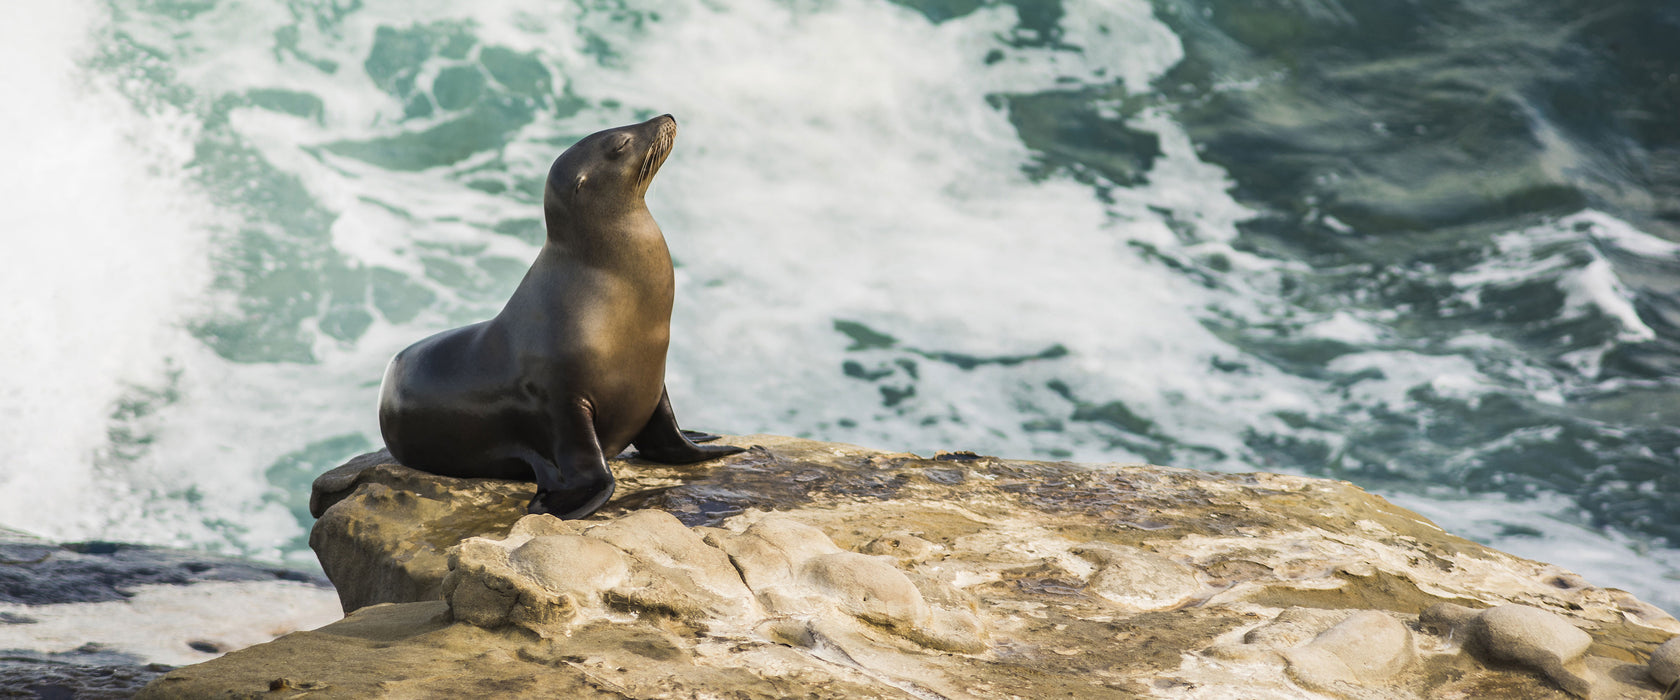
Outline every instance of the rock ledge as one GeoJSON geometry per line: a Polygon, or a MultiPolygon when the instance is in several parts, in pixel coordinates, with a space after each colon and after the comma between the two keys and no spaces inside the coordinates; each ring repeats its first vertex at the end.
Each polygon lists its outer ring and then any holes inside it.
{"type": "Polygon", "coordinates": [[[724,439],[748,452],[690,468],[615,459],[620,495],[592,519],[566,522],[522,513],[532,484],[434,477],[389,463],[388,455],[365,455],[319,478],[311,504],[319,520],[310,538],[349,615],[342,621],[170,672],[140,697],[802,697],[1003,698],[1017,697],[1658,698],[1674,673],[1674,643],[1651,655],[1680,631],[1679,621],[1621,591],[1597,588],[1556,567],[1515,557],[1445,533],[1425,519],[1343,482],[1268,474],[1211,474],[1179,469],[1033,462],[943,453],[932,459],[762,434],[724,439]]]}

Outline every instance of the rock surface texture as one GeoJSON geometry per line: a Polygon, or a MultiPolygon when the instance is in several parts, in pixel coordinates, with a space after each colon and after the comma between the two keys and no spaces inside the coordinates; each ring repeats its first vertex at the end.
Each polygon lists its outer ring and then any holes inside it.
{"type": "Polygon", "coordinates": [[[620,495],[593,518],[574,522],[523,514],[533,484],[434,477],[391,464],[377,453],[359,458],[316,481],[313,544],[349,615],[342,621],[171,672],[148,686],[142,698],[214,697],[1078,698],[1659,698],[1674,668],[1672,643],[1651,663],[1658,646],[1680,633],[1680,621],[1618,590],[1596,588],[1556,567],[1504,554],[1443,532],[1425,519],[1343,482],[1266,474],[1212,474],[1176,469],[1014,461],[957,453],[927,458],[769,435],[724,439],[748,452],[691,468],[616,459],[620,495]]]}

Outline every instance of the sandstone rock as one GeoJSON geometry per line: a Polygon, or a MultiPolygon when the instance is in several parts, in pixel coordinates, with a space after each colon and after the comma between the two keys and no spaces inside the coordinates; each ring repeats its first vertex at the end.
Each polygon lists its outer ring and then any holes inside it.
{"type": "Polygon", "coordinates": [[[1445,629],[1464,636],[1466,647],[1474,653],[1493,661],[1518,664],[1542,673],[1562,688],[1579,697],[1590,697],[1593,682],[1572,665],[1594,643],[1591,636],[1557,614],[1529,606],[1507,604],[1476,612],[1458,606],[1440,605],[1424,613],[1425,623],[1436,629],[1445,629]]]}
{"type": "Polygon", "coordinates": [[[1469,632],[1468,625],[1479,616],[1481,611],[1451,603],[1439,603],[1422,612],[1419,621],[1431,632],[1442,635],[1451,635],[1469,632]]]}
{"type": "Polygon", "coordinates": [[[598,539],[571,535],[546,535],[532,538],[511,552],[509,559],[517,572],[549,590],[561,594],[568,594],[587,602],[594,602],[602,592],[622,584],[629,575],[629,561],[620,549],[598,539]]]}
{"type": "Polygon", "coordinates": [[[813,557],[804,565],[801,578],[836,602],[843,611],[862,620],[891,628],[908,629],[928,623],[931,619],[931,612],[919,592],[905,575],[892,566],[869,556],[847,551],[813,557]]]}
{"type": "MultiPolygon", "coordinates": [[[[616,613],[674,618],[717,638],[759,629],[784,643],[815,647],[821,639],[850,639],[853,648],[871,643],[839,620],[843,616],[880,628],[913,645],[945,651],[979,651],[984,648],[985,626],[972,610],[938,609],[928,604],[917,585],[887,558],[843,551],[818,529],[782,518],[767,518],[738,533],[713,529],[703,537],[662,511],[643,510],[580,529],[583,535],[535,533],[580,530],[576,525],[554,525],[547,516],[527,516],[515,524],[506,539],[470,538],[452,549],[444,589],[453,620],[489,629],[516,627],[545,638],[570,635],[578,625],[610,618],[616,613]]],[[[960,600],[960,594],[935,579],[918,576],[941,600],[960,600]]]]}
{"type": "Polygon", "coordinates": [[[1592,643],[1592,637],[1555,613],[1523,605],[1502,605],[1483,611],[1479,616],[1478,634],[1488,653],[1494,658],[1539,667],[1566,663],[1575,659],[1585,652],[1592,643]]]}
{"type": "Polygon", "coordinates": [[[1087,543],[1074,548],[1072,552],[1097,563],[1100,567],[1087,583],[1087,587],[1099,596],[1130,611],[1169,609],[1186,603],[1202,588],[1191,569],[1168,558],[1136,548],[1092,543],[1087,543]]]}
{"type": "Polygon", "coordinates": [[[952,453],[930,459],[770,435],[724,439],[752,449],[716,462],[678,467],[614,459],[620,494],[589,521],[569,522],[523,514],[533,485],[435,478],[367,456],[325,476],[315,485],[321,519],[311,538],[350,609],[362,608],[342,622],[169,673],[147,690],[153,697],[186,698],[262,694],[279,677],[317,697],[1128,697],[1567,698],[1554,679],[1503,659],[1528,659],[1529,642],[1560,660],[1598,698],[1658,698],[1645,662],[1680,622],[1617,591],[1603,590],[1549,565],[1513,557],[1442,532],[1427,520],[1342,482],[1266,474],[1210,474],[1168,468],[1028,462],[952,453]],[[1591,644],[1550,623],[1478,613],[1509,604],[1554,611],[1591,644]],[[1482,637],[1502,652],[1457,653],[1482,637]]]}
{"type": "Polygon", "coordinates": [[[1283,611],[1268,623],[1252,629],[1243,635],[1244,643],[1282,648],[1289,648],[1302,645],[1347,616],[1339,610],[1292,607],[1283,611]]]}
{"type": "Polygon", "coordinates": [[[1399,673],[1415,657],[1410,631],[1390,615],[1374,611],[1360,611],[1315,637],[1308,645],[1282,652],[1290,666],[1290,675],[1308,689],[1332,692],[1344,684],[1353,686],[1374,685],[1399,673]]]}
{"type": "Polygon", "coordinates": [[[937,553],[941,547],[908,531],[901,530],[884,534],[863,547],[862,551],[867,554],[892,556],[903,561],[925,561],[937,553]]]}
{"type": "Polygon", "coordinates": [[[603,541],[625,552],[633,561],[631,578],[627,583],[612,590],[612,594],[641,609],[664,611],[691,621],[741,619],[757,615],[757,604],[727,555],[704,542],[703,538],[668,513],[645,509],[587,529],[584,535],[603,541]]]}
{"type": "Polygon", "coordinates": [[[315,480],[310,502],[311,512],[317,519],[309,540],[328,578],[334,582],[345,612],[375,603],[441,599],[443,578],[447,570],[447,550],[467,536],[486,534],[504,535],[523,512],[535,488],[518,482],[474,480],[471,488],[460,488],[460,480],[444,479],[396,465],[387,451],[361,456],[315,480]]]}
{"type": "Polygon", "coordinates": [[[783,614],[815,613],[814,604],[804,600],[797,589],[801,581],[804,565],[813,558],[844,552],[819,529],[785,518],[767,517],[739,533],[709,528],[705,536],[706,541],[726,553],[746,583],[757,595],[765,607],[783,614]]]}
{"type": "MultiPolygon", "coordinates": [[[[560,624],[576,616],[580,606],[577,595],[569,591],[557,591],[521,573],[519,565],[515,563],[512,553],[503,544],[480,538],[472,538],[451,551],[451,574],[445,578],[443,586],[453,620],[492,629],[510,625],[521,627],[543,636],[561,631],[560,624]]],[[[580,591],[584,596],[593,595],[595,591],[580,591]]],[[[548,536],[536,539],[559,538],[564,536],[548,536]]]]}
{"type": "Polygon", "coordinates": [[[1648,665],[1650,676],[1660,685],[1665,687],[1680,682],[1680,637],[1675,637],[1662,644],[1651,654],[1648,665]]]}

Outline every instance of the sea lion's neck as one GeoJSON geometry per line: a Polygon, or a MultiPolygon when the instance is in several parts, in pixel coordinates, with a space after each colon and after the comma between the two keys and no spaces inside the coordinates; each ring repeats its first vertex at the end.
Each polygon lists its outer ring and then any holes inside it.
{"type": "Polygon", "coordinates": [[[662,257],[664,266],[669,266],[669,253],[659,227],[644,205],[608,216],[554,217],[548,223],[548,236],[541,255],[554,257],[601,268],[622,270],[642,268],[651,261],[657,265],[662,257]]]}

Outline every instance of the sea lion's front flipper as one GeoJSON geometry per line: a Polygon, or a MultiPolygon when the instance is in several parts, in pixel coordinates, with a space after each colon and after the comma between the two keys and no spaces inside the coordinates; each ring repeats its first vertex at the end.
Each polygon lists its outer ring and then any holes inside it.
{"type": "Polygon", "coordinates": [[[594,429],[592,413],[585,404],[569,402],[562,415],[557,416],[555,430],[554,462],[550,463],[534,455],[526,459],[532,464],[538,492],[527,508],[531,514],[550,514],[563,519],[581,519],[597,511],[615,492],[616,482],[606,463],[594,429]]]}
{"type": "Polygon", "coordinates": [[[727,445],[699,445],[695,443],[716,439],[717,436],[701,433],[699,441],[689,436],[692,431],[685,431],[679,428],[668,399],[668,392],[663,391],[660,400],[649,420],[632,442],[639,450],[641,458],[667,464],[686,464],[742,452],[744,448],[727,445]]]}

